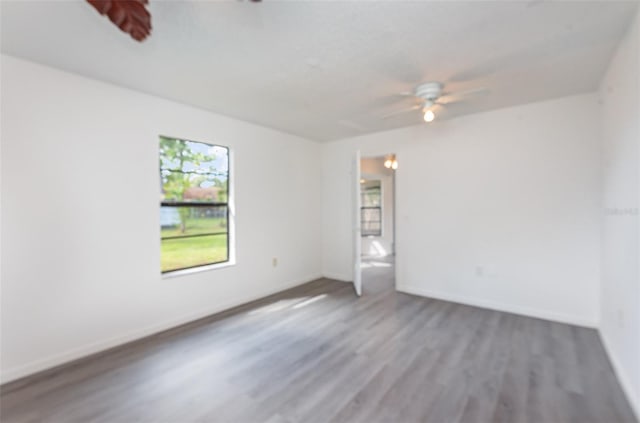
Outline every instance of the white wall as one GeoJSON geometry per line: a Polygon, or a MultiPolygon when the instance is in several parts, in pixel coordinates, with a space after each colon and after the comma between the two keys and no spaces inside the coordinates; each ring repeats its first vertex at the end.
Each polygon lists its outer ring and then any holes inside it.
{"type": "Polygon", "coordinates": [[[381,184],[382,200],[382,236],[370,236],[362,237],[362,255],[370,257],[383,257],[393,254],[394,233],[393,222],[394,204],[393,187],[393,171],[384,167],[384,157],[364,157],[361,161],[361,174],[363,178],[375,180],[380,180],[381,184]]]}
{"type": "Polygon", "coordinates": [[[2,312],[2,381],[6,381],[295,285],[320,276],[320,182],[319,145],[307,140],[2,55],[1,141],[2,145],[2,312]],[[160,275],[158,140],[160,134],[231,146],[237,217],[237,266],[163,280],[160,275]],[[272,268],[272,257],[279,258],[279,266],[272,268]]]}
{"type": "Polygon", "coordinates": [[[640,163],[640,15],[621,44],[602,82],[600,92],[603,105],[603,150],[604,156],[603,183],[603,274],[601,296],[601,335],[617,374],[640,419],[640,251],[639,247],[640,227],[638,220],[640,177],[639,171],[640,163]]]}
{"type": "Polygon", "coordinates": [[[323,274],[350,280],[351,238],[349,209],[334,204],[350,204],[350,161],[357,148],[365,155],[380,155],[391,151],[397,153],[399,168],[396,173],[396,256],[398,289],[413,293],[590,326],[597,325],[600,269],[600,118],[596,94],[588,94],[494,111],[428,125],[422,125],[323,144],[323,274]]]}

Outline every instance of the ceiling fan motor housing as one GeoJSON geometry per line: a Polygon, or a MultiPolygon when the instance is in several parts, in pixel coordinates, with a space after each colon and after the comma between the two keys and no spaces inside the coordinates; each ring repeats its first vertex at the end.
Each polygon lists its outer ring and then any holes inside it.
{"type": "Polygon", "coordinates": [[[442,83],[436,82],[430,82],[421,85],[416,88],[415,92],[415,96],[422,98],[426,101],[434,102],[441,96],[443,87],[442,83]]]}

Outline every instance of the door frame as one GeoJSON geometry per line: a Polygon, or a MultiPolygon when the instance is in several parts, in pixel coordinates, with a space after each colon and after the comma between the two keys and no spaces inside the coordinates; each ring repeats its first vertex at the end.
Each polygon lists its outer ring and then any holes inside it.
{"type": "Polygon", "coordinates": [[[352,168],[352,178],[351,182],[353,195],[352,198],[352,250],[353,255],[352,260],[353,283],[355,292],[357,296],[362,296],[362,274],[361,251],[362,247],[361,240],[361,189],[360,185],[361,173],[361,159],[360,150],[357,150],[353,158],[352,168]]]}
{"type": "MultiPolygon", "coordinates": [[[[352,222],[353,246],[352,250],[353,254],[352,262],[353,280],[354,288],[358,296],[362,296],[362,274],[361,251],[362,245],[360,213],[361,197],[360,179],[362,178],[361,165],[361,160],[365,158],[376,158],[383,157],[394,154],[398,160],[398,153],[383,153],[367,152],[364,156],[360,150],[356,150],[353,157],[352,174],[352,179],[350,182],[352,186],[352,205],[355,209],[352,213],[352,222]]],[[[399,277],[398,233],[397,177],[398,171],[397,169],[393,171],[392,184],[392,213],[393,219],[392,223],[393,233],[392,253],[394,257],[394,289],[397,290],[399,277]]]]}

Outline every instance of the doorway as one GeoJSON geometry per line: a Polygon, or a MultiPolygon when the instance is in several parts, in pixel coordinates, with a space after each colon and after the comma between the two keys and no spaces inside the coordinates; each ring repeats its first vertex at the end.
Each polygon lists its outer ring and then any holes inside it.
{"type": "Polygon", "coordinates": [[[360,264],[362,291],[363,295],[379,293],[395,289],[395,190],[395,171],[388,161],[396,158],[393,154],[388,155],[365,157],[360,157],[359,204],[360,202],[359,221],[360,264]]]}

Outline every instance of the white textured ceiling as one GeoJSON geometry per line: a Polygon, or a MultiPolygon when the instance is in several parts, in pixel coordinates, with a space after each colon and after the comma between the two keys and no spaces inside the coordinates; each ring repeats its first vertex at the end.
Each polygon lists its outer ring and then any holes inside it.
{"type": "Polygon", "coordinates": [[[449,108],[450,117],[595,90],[638,2],[567,2],[534,0],[523,2],[448,1],[432,2],[387,1],[371,2],[339,1],[300,2],[268,0],[258,3],[149,0],[154,29],[150,38],[143,43],[134,42],[83,1],[1,1],[2,52],[159,96],[320,141],[324,141],[421,123],[419,111],[382,120],[380,115],[414,104],[412,99],[392,95],[412,89],[418,83],[433,80],[444,82],[448,91],[487,86],[489,92],[449,108]]]}

